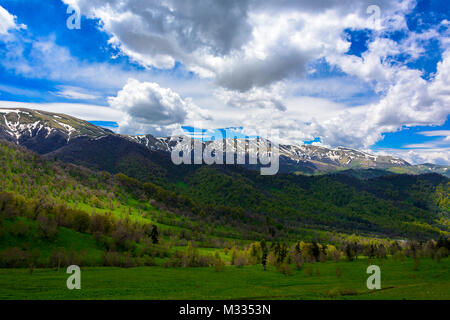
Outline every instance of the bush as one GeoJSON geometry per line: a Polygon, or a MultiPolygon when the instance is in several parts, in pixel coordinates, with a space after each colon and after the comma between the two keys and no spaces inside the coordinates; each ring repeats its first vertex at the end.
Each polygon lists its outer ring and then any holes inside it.
{"type": "MultiPolygon", "coordinates": [[[[132,257],[130,253],[108,252],[104,252],[102,255],[102,264],[105,266],[109,266],[127,268],[133,267],[137,266],[137,261],[135,261],[132,257]]],[[[143,260],[141,260],[141,262],[146,262],[143,260]]]]}
{"type": "Polygon", "coordinates": [[[327,258],[328,260],[332,260],[336,262],[339,262],[341,259],[342,254],[339,250],[335,249],[333,250],[329,250],[327,253],[327,258]]]}
{"type": "Polygon", "coordinates": [[[396,261],[401,262],[403,263],[405,258],[405,256],[401,250],[399,250],[394,253],[393,257],[396,261]]]}
{"type": "Polygon", "coordinates": [[[177,251],[173,254],[169,260],[164,263],[164,267],[205,267],[214,266],[216,259],[211,255],[203,255],[199,254],[198,249],[189,243],[185,251],[177,251]]]}
{"type": "Polygon", "coordinates": [[[444,247],[442,247],[438,249],[435,255],[435,259],[438,263],[440,262],[442,258],[447,257],[449,254],[448,250],[444,247]]]}
{"type": "Polygon", "coordinates": [[[277,270],[286,276],[292,276],[293,273],[292,269],[289,264],[285,263],[281,263],[283,264],[278,265],[277,270]]]}
{"type": "Polygon", "coordinates": [[[65,248],[61,247],[59,248],[57,248],[53,249],[53,250],[50,257],[50,264],[51,266],[56,268],[59,270],[61,266],[67,265],[67,252],[65,248]]]}
{"type": "Polygon", "coordinates": [[[30,253],[22,250],[17,247],[11,247],[13,248],[8,248],[4,250],[4,251],[0,253],[0,267],[7,268],[19,268],[28,267],[30,263],[30,253]]]}
{"type": "Polygon", "coordinates": [[[91,220],[89,215],[85,212],[81,211],[76,211],[78,212],[74,213],[73,219],[71,224],[71,228],[78,232],[85,233],[87,232],[90,226],[91,220]]]}
{"type": "Polygon", "coordinates": [[[43,214],[40,214],[37,219],[38,225],[38,230],[40,237],[44,238],[48,240],[53,240],[57,234],[57,230],[58,226],[55,220],[54,219],[50,219],[47,215],[43,214]]]}
{"type": "Polygon", "coordinates": [[[236,267],[240,268],[248,264],[248,260],[246,254],[242,253],[241,253],[239,254],[238,254],[234,262],[234,263],[236,266],[236,267]]]}
{"type": "Polygon", "coordinates": [[[217,252],[216,251],[215,258],[213,266],[215,271],[217,272],[221,272],[225,271],[225,264],[220,257],[219,253],[217,252]]]}
{"type": "Polygon", "coordinates": [[[142,256],[144,257],[136,258],[137,262],[138,265],[143,266],[156,266],[157,264],[154,258],[147,255],[142,256]]]}
{"type": "Polygon", "coordinates": [[[303,267],[304,263],[304,259],[302,255],[299,253],[295,252],[291,254],[292,261],[293,261],[297,269],[298,270],[299,270],[303,267]]]}

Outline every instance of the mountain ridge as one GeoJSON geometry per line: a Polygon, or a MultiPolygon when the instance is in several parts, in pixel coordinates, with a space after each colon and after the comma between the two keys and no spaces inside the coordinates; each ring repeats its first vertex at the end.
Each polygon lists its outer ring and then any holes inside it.
{"type": "MultiPolygon", "coordinates": [[[[72,143],[82,143],[77,140],[85,141],[100,139],[110,136],[125,140],[144,147],[151,152],[170,153],[175,148],[179,148],[186,136],[156,137],[152,135],[122,135],[71,116],[32,109],[16,108],[0,108],[0,139],[4,139],[26,147],[41,154],[62,154],[58,150],[72,143]]],[[[436,172],[450,177],[449,167],[430,164],[411,165],[405,160],[391,156],[375,155],[362,151],[346,147],[340,147],[331,149],[322,146],[301,144],[278,145],[280,160],[280,172],[310,175],[332,173],[352,169],[380,169],[395,173],[418,174],[436,172]]],[[[258,152],[250,148],[250,139],[223,139],[223,145],[224,151],[231,150],[235,153],[244,153],[248,158],[251,152],[258,152]],[[246,144],[243,148],[238,145],[243,142],[246,144]]],[[[203,151],[207,146],[221,148],[217,141],[201,141],[203,151]]],[[[271,141],[259,138],[257,147],[271,148],[271,141]]],[[[192,152],[192,144],[188,151],[192,152]]],[[[250,170],[254,167],[246,165],[250,170]]]]}

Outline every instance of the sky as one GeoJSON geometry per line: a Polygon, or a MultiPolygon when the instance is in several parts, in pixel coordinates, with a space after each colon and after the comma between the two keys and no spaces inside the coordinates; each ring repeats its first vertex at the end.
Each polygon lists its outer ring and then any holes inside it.
{"type": "Polygon", "coordinates": [[[0,0],[0,107],[25,107],[69,114],[110,128],[122,134],[152,134],[156,136],[170,136],[196,127],[211,133],[229,131],[244,136],[264,136],[264,129],[277,130],[279,143],[314,144],[330,147],[345,146],[375,153],[398,156],[412,163],[450,164],[450,2],[433,0],[418,1],[412,0],[265,0],[202,0],[0,0]]]}

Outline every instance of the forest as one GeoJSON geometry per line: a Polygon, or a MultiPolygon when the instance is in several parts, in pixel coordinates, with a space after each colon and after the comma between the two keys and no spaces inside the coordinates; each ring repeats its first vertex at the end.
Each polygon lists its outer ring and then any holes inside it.
{"type": "Polygon", "coordinates": [[[304,263],[345,259],[350,261],[362,254],[369,257],[403,256],[415,258],[421,256],[439,259],[448,255],[449,245],[448,234],[448,190],[450,185],[447,178],[434,174],[418,176],[392,175],[363,180],[344,175],[309,177],[290,175],[264,177],[243,168],[199,167],[172,184],[168,179],[162,186],[150,181],[140,181],[120,173],[115,174],[88,169],[81,166],[48,159],[10,143],[0,142],[1,169],[0,176],[0,267],[57,267],[73,264],[92,266],[118,266],[163,265],[169,267],[213,266],[220,270],[226,263],[239,266],[251,264],[273,265],[286,273],[292,264],[300,268],[304,263]],[[217,248],[224,251],[207,252],[203,248],[217,248]]]}

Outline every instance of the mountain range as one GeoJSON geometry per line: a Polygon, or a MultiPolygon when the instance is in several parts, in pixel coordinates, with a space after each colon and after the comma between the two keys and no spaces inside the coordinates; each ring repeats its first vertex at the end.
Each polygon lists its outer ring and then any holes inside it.
{"type": "MultiPolygon", "coordinates": [[[[68,115],[51,113],[43,111],[15,108],[17,109],[0,109],[0,139],[4,139],[25,147],[40,154],[56,157],[63,160],[85,164],[85,162],[96,162],[99,169],[113,169],[122,158],[128,158],[132,153],[145,160],[147,169],[154,167],[151,162],[169,161],[170,152],[175,148],[179,148],[186,137],[181,136],[163,137],[155,137],[149,134],[145,135],[122,135],[68,115]],[[109,148],[114,154],[113,158],[108,159],[103,157],[104,153],[99,150],[109,148]],[[102,160],[108,163],[101,164],[102,160]]],[[[280,158],[280,172],[312,175],[338,172],[347,173],[350,168],[352,173],[366,169],[382,170],[377,174],[393,172],[398,173],[418,174],[435,172],[450,177],[449,167],[432,164],[411,165],[405,160],[389,156],[375,155],[365,152],[344,147],[332,149],[317,145],[295,144],[293,145],[278,145],[278,151],[280,158]]],[[[250,147],[240,148],[237,139],[223,139],[223,145],[224,151],[231,150],[235,153],[242,154],[247,160],[251,154],[256,152],[250,147]]],[[[271,142],[260,138],[256,142],[257,148],[262,144],[271,147],[271,142]]],[[[201,141],[202,149],[207,147],[218,143],[218,141],[201,141]]],[[[251,141],[239,139],[246,144],[251,141]]],[[[245,165],[249,168],[261,166],[245,165]]]]}

